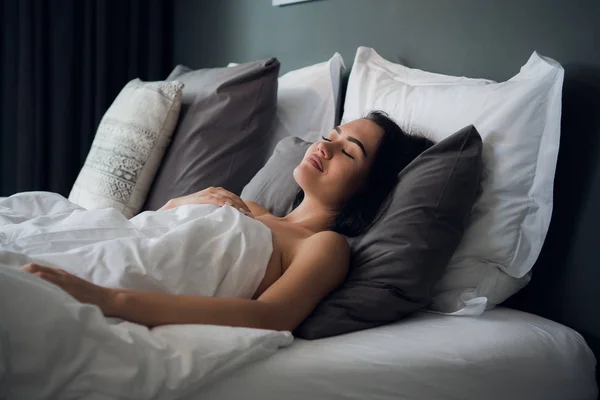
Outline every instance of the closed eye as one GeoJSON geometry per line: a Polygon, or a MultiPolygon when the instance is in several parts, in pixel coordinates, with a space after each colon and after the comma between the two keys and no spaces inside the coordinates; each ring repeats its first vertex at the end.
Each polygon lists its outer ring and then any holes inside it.
{"type": "Polygon", "coordinates": [[[341,151],[347,156],[353,159],[355,158],[344,150],[341,151]]]}
{"type": "MultiPolygon", "coordinates": [[[[355,159],[355,158],[344,150],[342,148],[342,153],[351,158],[351,159],[355,159]]],[[[322,135],[322,139],[328,142],[331,142],[331,140],[323,136],[322,135]]]]}

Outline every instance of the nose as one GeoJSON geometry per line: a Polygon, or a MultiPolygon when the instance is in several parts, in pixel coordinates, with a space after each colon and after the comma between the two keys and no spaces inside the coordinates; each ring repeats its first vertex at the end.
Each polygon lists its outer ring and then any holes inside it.
{"type": "Polygon", "coordinates": [[[320,154],[326,159],[330,159],[331,157],[331,153],[328,147],[329,143],[322,141],[318,143],[317,149],[320,154]]]}

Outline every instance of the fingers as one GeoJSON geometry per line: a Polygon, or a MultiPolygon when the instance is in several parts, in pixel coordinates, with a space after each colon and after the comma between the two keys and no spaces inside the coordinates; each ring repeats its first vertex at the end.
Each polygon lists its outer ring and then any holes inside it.
{"type": "Polygon", "coordinates": [[[228,205],[236,209],[246,215],[253,217],[253,216],[248,206],[240,199],[233,196],[227,196],[215,195],[211,196],[212,204],[215,204],[219,206],[228,205]]]}
{"type": "Polygon", "coordinates": [[[238,196],[220,187],[216,188],[212,187],[208,189],[209,196],[217,202],[212,204],[215,204],[221,206],[228,204],[233,207],[237,209],[241,212],[249,216],[253,216],[249,208],[245,202],[238,196]]]}
{"type": "Polygon", "coordinates": [[[32,263],[27,263],[19,268],[27,272],[33,273],[45,271],[49,269],[48,267],[42,266],[38,264],[32,263]]]}
{"type": "Polygon", "coordinates": [[[29,263],[20,267],[23,271],[28,272],[45,280],[52,282],[58,282],[62,281],[66,273],[64,270],[56,268],[42,266],[38,264],[33,263],[29,263]]]}
{"type": "Polygon", "coordinates": [[[236,197],[232,196],[221,196],[221,201],[222,199],[223,204],[228,204],[233,207],[241,211],[250,212],[250,211],[245,203],[240,199],[236,197]]]}
{"type": "Polygon", "coordinates": [[[221,187],[210,187],[204,190],[179,198],[170,200],[159,211],[176,207],[181,204],[212,204],[221,207],[227,204],[248,216],[253,217],[252,213],[247,205],[240,197],[221,187]]]}
{"type": "Polygon", "coordinates": [[[19,268],[27,272],[32,272],[30,273],[39,272],[54,273],[59,275],[63,275],[67,272],[60,268],[50,267],[44,266],[34,263],[30,263],[22,266],[19,268]]]}
{"type": "Polygon", "coordinates": [[[33,271],[37,270],[37,265],[32,263],[31,263],[24,265],[19,268],[27,272],[35,272],[33,271]]]}

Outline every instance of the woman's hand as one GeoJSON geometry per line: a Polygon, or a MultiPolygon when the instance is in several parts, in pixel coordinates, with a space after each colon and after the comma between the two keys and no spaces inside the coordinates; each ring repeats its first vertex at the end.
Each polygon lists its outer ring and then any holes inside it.
{"type": "Polygon", "coordinates": [[[57,268],[47,267],[36,264],[25,264],[21,269],[58,286],[82,303],[97,305],[101,310],[105,316],[112,316],[113,312],[114,298],[116,294],[113,290],[97,285],[75,276],[61,269],[57,268]]]}
{"type": "Polygon", "coordinates": [[[228,204],[243,213],[253,218],[253,216],[247,204],[238,196],[220,187],[208,187],[210,188],[188,195],[169,200],[163,207],[161,207],[158,211],[166,210],[188,204],[211,204],[221,206],[228,204]]]}

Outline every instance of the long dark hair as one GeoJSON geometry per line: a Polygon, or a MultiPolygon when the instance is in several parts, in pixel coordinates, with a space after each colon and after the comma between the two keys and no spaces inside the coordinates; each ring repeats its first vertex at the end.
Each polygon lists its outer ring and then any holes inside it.
{"type": "MultiPolygon", "coordinates": [[[[364,119],[370,120],[382,128],[384,133],[377,150],[375,158],[364,186],[356,193],[344,202],[330,229],[336,232],[349,237],[361,235],[375,223],[380,212],[388,200],[397,183],[398,173],[420,154],[434,144],[431,140],[421,135],[411,135],[404,132],[384,111],[371,111],[364,119]]],[[[301,188],[296,196],[293,207],[296,208],[304,198],[304,193],[301,188]]]]}

